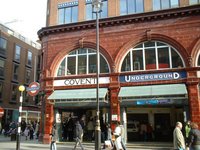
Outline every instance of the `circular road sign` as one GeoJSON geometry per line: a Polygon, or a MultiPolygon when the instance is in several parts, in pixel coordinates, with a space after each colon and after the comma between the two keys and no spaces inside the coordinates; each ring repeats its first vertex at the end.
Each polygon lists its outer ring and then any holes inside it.
{"type": "Polygon", "coordinates": [[[33,82],[30,84],[29,85],[26,89],[26,90],[30,96],[36,96],[40,90],[40,84],[37,82],[33,82]]]}

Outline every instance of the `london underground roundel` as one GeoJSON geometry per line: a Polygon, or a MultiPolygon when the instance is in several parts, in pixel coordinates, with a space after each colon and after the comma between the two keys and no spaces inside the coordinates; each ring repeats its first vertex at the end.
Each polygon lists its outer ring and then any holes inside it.
{"type": "Polygon", "coordinates": [[[33,82],[30,84],[29,85],[26,89],[26,90],[30,96],[36,96],[40,90],[40,84],[37,82],[33,82]]]}

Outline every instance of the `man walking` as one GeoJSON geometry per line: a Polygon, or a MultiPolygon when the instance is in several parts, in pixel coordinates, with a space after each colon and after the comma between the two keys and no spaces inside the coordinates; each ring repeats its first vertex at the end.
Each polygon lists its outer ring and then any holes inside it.
{"type": "Polygon", "coordinates": [[[81,148],[83,150],[84,150],[84,149],[81,142],[82,142],[83,132],[82,126],[81,125],[79,121],[77,119],[75,126],[75,140],[76,142],[73,150],[76,150],[76,148],[78,145],[79,143],[81,148]]]}
{"type": "Polygon", "coordinates": [[[176,125],[176,126],[173,132],[173,138],[174,150],[184,150],[185,148],[185,143],[183,135],[181,131],[182,127],[182,123],[181,122],[177,122],[176,125]]]}

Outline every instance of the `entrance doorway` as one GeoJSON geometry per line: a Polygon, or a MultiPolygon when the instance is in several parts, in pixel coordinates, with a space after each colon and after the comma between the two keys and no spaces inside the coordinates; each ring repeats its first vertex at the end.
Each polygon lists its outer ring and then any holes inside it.
{"type": "Polygon", "coordinates": [[[139,141],[141,140],[140,137],[139,131],[141,123],[142,124],[147,124],[149,120],[148,119],[148,113],[134,113],[132,114],[127,114],[127,121],[128,119],[127,126],[127,135],[128,141],[139,141]]]}
{"type": "Polygon", "coordinates": [[[158,141],[167,141],[172,140],[173,134],[173,128],[171,127],[170,118],[170,114],[168,113],[156,113],[158,114],[154,114],[154,118],[155,132],[154,131],[155,136],[155,140],[158,141]]]}

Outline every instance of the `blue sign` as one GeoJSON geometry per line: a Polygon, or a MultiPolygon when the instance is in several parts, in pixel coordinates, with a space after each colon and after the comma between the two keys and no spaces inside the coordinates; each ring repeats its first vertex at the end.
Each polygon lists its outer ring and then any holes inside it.
{"type": "Polygon", "coordinates": [[[130,82],[142,82],[149,81],[164,80],[176,80],[183,79],[187,77],[186,72],[168,72],[164,73],[158,73],[150,74],[134,75],[124,75],[119,77],[120,79],[121,84],[123,82],[129,83],[130,82]]]}
{"type": "Polygon", "coordinates": [[[158,99],[151,99],[149,100],[137,100],[136,103],[138,105],[151,105],[164,104],[171,104],[172,102],[168,99],[156,100],[158,99]]]}

